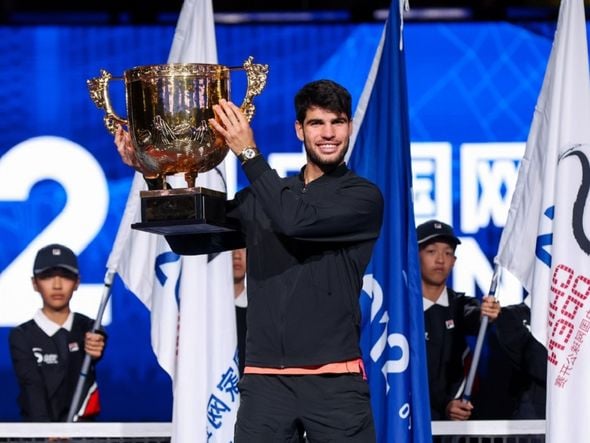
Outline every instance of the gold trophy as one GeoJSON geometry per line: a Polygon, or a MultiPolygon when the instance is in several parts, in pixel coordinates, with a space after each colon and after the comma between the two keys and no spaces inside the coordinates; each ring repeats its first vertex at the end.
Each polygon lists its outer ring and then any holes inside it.
{"type": "Polygon", "coordinates": [[[230,70],[245,70],[247,78],[247,89],[241,107],[249,122],[253,115],[255,107],[252,101],[265,87],[269,65],[254,64],[250,56],[241,67],[234,68],[213,64],[169,64],[140,66],[125,71],[123,77],[114,77],[105,70],[101,70],[101,76],[87,81],[90,95],[97,107],[105,111],[104,121],[107,129],[114,135],[117,125],[127,125],[138,160],[146,171],[150,172],[150,183],[156,183],[156,189],[140,192],[142,222],[133,224],[132,228],[167,235],[233,231],[233,227],[225,217],[226,193],[195,186],[196,177],[200,173],[210,171],[222,162],[229,150],[224,138],[209,126],[208,119],[214,117],[212,106],[230,97],[230,70]],[[118,116],[114,111],[109,98],[108,89],[110,80],[125,80],[127,119],[118,116]],[[166,176],[183,173],[187,188],[168,189],[166,176]]]}

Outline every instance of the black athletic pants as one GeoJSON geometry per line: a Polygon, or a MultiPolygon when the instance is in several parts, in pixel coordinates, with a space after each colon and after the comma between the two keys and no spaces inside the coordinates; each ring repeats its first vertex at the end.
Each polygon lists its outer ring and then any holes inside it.
{"type": "Polygon", "coordinates": [[[235,443],[296,443],[306,441],[310,443],[341,442],[375,443],[375,434],[368,385],[360,374],[288,375],[268,375],[246,374],[239,383],[240,403],[235,430],[235,443]]]}

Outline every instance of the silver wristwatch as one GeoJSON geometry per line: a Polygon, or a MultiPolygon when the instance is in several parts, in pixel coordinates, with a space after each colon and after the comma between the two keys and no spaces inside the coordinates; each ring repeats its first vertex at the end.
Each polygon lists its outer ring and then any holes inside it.
{"type": "Polygon", "coordinates": [[[240,163],[243,164],[259,155],[260,154],[258,150],[255,146],[249,146],[245,148],[237,155],[238,159],[242,162],[240,163]]]}

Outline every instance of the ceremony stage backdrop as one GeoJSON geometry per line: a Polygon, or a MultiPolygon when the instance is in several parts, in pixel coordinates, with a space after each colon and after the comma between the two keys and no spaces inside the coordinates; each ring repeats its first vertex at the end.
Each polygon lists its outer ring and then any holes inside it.
{"type": "MultiPolygon", "coordinates": [[[[0,28],[0,102],[0,243],[0,421],[18,421],[17,388],[9,357],[8,336],[9,328],[32,317],[40,298],[31,290],[30,277],[35,250],[55,240],[70,246],[79,254],[83,284],[74,297],[74,308],[96,316],[106,263],[122,215],[133,172],[122,164],[102,121],[103,115],[87,96],[86,79],[98,76],[102,67],[116,76],[137,65],[166,63],[175,26],[29,26],[0,28]]],[[[554,24],[460,23],[406,23],[405,27],[416,216],[418,222],[434,217],[453,223],[463,240],[453,281],[455,288],[480,297],[489,285],[495,255],[528,132],[553,38],[554,24]]],[[[259,148],[283,174],[294,174],[302,164],[301,147],[294,134],[293,95],[302,84],[313,79],[331,78],[350,88],[356,106],[384,25],[380,23],[364,24],[296,24],[216,25],[219,61],[224,64],[238,67],[251,54],[257,62],[270,64],[268,86],[257,100],[253,123],[259,148]]],[[[98,368],[103,408],[101,421],[168,421],[171,417],[170,380],[157,364],[149,340],[149,312],[116,280],[104,323],[109,336],[107,351],[98,368]]],[[[520,288],[508,279],[498,293],[503,303],[520,299],[520,288]]],[[[240,71],[232,73],[233,100],[241,102],[246,76],[240,71]]],[[[123,86],[121,81],[110,89],[120,115],[125,115],[123,86]]],[[[238,173],[238,189],[246,184],[243,177],[238,173]]]]}

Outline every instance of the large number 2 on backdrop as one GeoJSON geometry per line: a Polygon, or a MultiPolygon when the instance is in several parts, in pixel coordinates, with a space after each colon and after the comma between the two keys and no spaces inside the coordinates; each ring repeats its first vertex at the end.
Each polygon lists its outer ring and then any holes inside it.
{"type": "MultiPolygon", "coordinates": [[[[40,297],[33,291],[30,280],[32,265],[36,251],[47,244],[57,242],[65,243],[77,254],[81,253],[95,237],[103,226],[108,211],[109,197],[107,181],[102,169],[94,157],[83,147],[64,138],[46,136],[29,139],[15,146],[0,158],[0,201],[26,201],[33,186],[41,180],[54,180],[64,188],[68,200],[63,209],[54,220],[31,241],[28,245],[0,274],[0,326],[13,326],[31,318],[40,303],[40,297]]],[[[102,284],[86,284],[82,283],[77,291],[71,307],[92,317],[96,315],[102,290],[102,284]]],[[[110,309],[105,314],[103,323],[110,322],[110,309]]]]}

